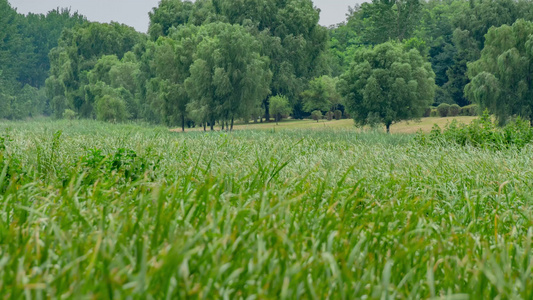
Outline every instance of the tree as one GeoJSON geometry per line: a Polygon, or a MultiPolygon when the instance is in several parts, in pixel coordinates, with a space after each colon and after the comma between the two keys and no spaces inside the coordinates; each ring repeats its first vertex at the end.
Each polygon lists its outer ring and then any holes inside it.
{"type": "Polygon", "coordinates": [[[114,122],[122,122],[126,120],[129,116],[126,108],[126,104],[124,100],[120,98],[111,96],[110,95],[106,95],[97,99],[96,104],[96,111],[97,119],[101,121],[114,122]]]}
{"type": "Polygon", "coordinates": [[[322,120],[323,115],[321,111],[320,110],[316,110],[311,113],[311,115],[312,119],[317,121],[317,124],[321,118],[322,120]]]}
{"type": "Polygon", "coordinates": [[[470,1],[468,6],[464,5],[461,10],[456,9],[452,19],[455,29],[453,36],[453,40],[456,50],[453,60],[453,64],[446,73],[450,81],[443,86],[447,92],[457,104],[463,106],[469,104],[468,100],[464,93],[465,87],[470,81],[466,74],[468,63],[478,60],[485,43],[485,36],[491,27],[498,27],[504,25],[510,25],[521,18],[532,20],[533,16],[531,13],[532,6],[531,1],[497,0],[489,0],[485,1],[470,1]]]}
{"type": "Polygon", "coordinates": [[[336,110],[340,102],[341,97],[337,91],[337,86],[338,79],[325,75],[324,76],[318,77],[314,79],[309,82],[309,88],[302,93],[303,102],[304,106],[303,107],[304,111],[309,112],[309,113],[315,110],[326,111],[332,110],[336,110]]]}
{"type": "Polygon", "coordinates": [[[100,99],[106,96],[124,101],[128,118],[135,119],[139,117],[140,105],[139,101],[140,83],[139,84],[140,67],[136,57],[132,52],[127,52],[120,61],[116,55],[104,55],[99,59],[93,69],[88,72],[87,76],[88,82],[84,89],[85,91],[84,97],[87,102],[91,103],[95,103],[100,99]]]}
{"type": "Polygon", "coordinates": [[[435,75],[429,62],[424,59],[417,50],[413,49],[407,51],[401,43],[388,42],[372,48],[363,49],[357,52],[352,66],[348,72],[343,75],[339,86],[341,94],[345,97],[345,103],[350,114],[359,125],[366,125],[372,123],[374,119],[385,125],[388,133],[392,124],[399,121],[420,118],[433,99],[435,91],[435,75]]]}
{"type": "MultiPolygon", "coordinates": [[[[96,113],[94,107],[96,98],[86,93],[86,86],[96,82],[90,82],[89,75],[102,57],[107,55],[116,56],[117,61],[122,59],[126,53],[131,51],[135,45],[143,41],[145,37],[130,27],[116,23],[109,24],[85,23],[74,28],[63,31],[57,47],[51,50],[50,55],[51,65],[50,76],[46,81],[46,85],[50,99],[66,99],[66,107],[56,106],[62,109],[68,108],[73,110],[82,117],[89,118],[94,118],[96,113]]],[[[110,70],[110,64],[102,64],[103,70],[99,71],[99,76],[105,76],[105,72],[110,70]]],[[[64,111],[56,111],[56,116],[61,117],[64,111]]],[[[104,82],[111,81],[105,78],[104,82]]]]}
{"type": "MultiPolygon", "coordinates": [[[[189,1],[173,0],[162,0],[159,7],[152,12],[150,30],[153,39],[162,36],[171,35],[172,27],[177,28],[181,25],[204,25],[210,23],[222,22],[242,26],[261,43],[260,55],[270,58],[268,66],[273,75],[269,88],[272,95],[284,95],[291,99],[296,99],[311,78],[325,74],[329,68],[327,64],[326,49],[328,36],[325,28],[319,25],[319,10],[314,7],[312,0],[197,0],[191,5],[189,1]]],[[[270,94],[266,94],[262,102],[266,119],[270,118],[269,104],[268,100],[270,94]]],[[[296,108],[296,103],[290,103],[296,108]]]]}
{"type": "Polygon", "coordinates": [[[230,121],[232,130],[235,118],[246,118],[250,116],[252,108],[260,106],[262,101],[269,93],[269,87],[272,75],[268,68],[268,58],[259,55],[260,43],[240,25],[230,25],[226,23],[212,23],[201,27],[199,34],[203,37],[197,48],[195,55],[196,59],[190,68],[190,76],[185,82],[186,90],[192,101],[189,107],[197,115],[203,118],[202,122],[209,122],[212,131],[214,125],[217,120],[225,122],[230,121]]]}
{"type": "Polygon", "coordinates": [[[280,119],[281,121],[282,116],[285,115],[289,115],[292,111],[292,107],[291,109],[290,104],[287,97],[285,96],[279,96],[279,95],[270,98],[270,108],[271,112],[275,117],[276,123],[277,125],[280,119]]]}
{"type": "Polygon", "coordinates": [[[533,70],[533,22],[520,20],[511,26],[505,25],[498,28],[491,28],[486,36],[485,46],[481,54],[480,59],[468,65],[468,78],[472,81],[465,87],[465,93],[468,99],[479,104],[482,108],[486,108],[496,116],[502,126],[510,116],[517,115],[527,119],[533,122],[533,104],[531,100],[533,96],[533,90],[531,70],[533,70]]]}
{"type": "Polygon", "coordinates": [[[51,49],[57,47],[59,39],[63,30],[72,28],[87,22],[86,18],[76,12],[71,13],[70,9],[57,9],[49,12],[45,15],[41,14],[28,14],[25,18],[22,29],[25,37],[27,37],[28,47],[31,47],[32,51],[31,56],[26,59],[27,64],[23,71],[20,75],[19,80],[22,84],[27,84],[38,88],[44,86],[45,81],[49,74],[50,64],[49,54],[51,49]]]}
{"type": "Polygon", "coordinates": [[[192,14],[195,8],[193,3],[191,1],[173,0],[162,0],[159,4],[159,6],[153,9],[153,11],[149,13],[150,22],[149,33],[152,39],[156,41],[159,36],[167,36],[172,27],[177,27],[180,25],[188,24],[192,14]]]}
{"type": "Polygon", "coordinates": [[[354,9],[349,18],[348,23],[357,23],[350,26],[356,29],[361,37],[362,44],[370,45],[374,45],[386,42],[390,40],[402,41],[411,38],[416,28],[420,21],[420,15],[423,3],[419,0],[372,0],[372,3],[364,3],[354,9]]]}

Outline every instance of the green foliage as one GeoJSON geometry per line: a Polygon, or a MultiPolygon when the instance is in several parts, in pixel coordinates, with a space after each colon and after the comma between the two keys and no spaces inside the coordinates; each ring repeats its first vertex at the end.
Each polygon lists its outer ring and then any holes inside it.
{"type": "Polygon", "coordinates": [[[463,116],[478,116],[479,114],[479,109],[478,105],[474,104],[460,108],[460,115],[463,116]]]}
{"type": "Polygon", "coordinates": [[[0,262],[0,298],[53,298],[140,299],[149,295],[155,299],[220,298],[236,299],[411,298],[531,299],[533,288],[530,271],[533,212],[527,201],[533,191],[531,172],[532,147],[502,149],[498,151],[481,147],[465,147],[452,143],[422,145],[411,142],[413,136],[360,133],[355,131],[305,130],[279,132],[240,131],[233,134],[171,133],[167,128],[126,124],[114,125],[85,120],[76,121],[0,122],[0,262]]]}
{"type": "Polygon", "coordinates": [[[448,116],[453,117],[458,116],[460,112],[461,109],[459,105],[455,104],[451,104],[448,111],[448,116]]]}
{"type": "Polygon", "coordinates": [[[96,100],[96,113],[97,119],[101,121],[114,122],[123,122],[129,118],[129,115],[125,101],[123,99],[109,95],[104,95],[104,96],[96,100]]]}
{"type": "Polygon", "coordinates": [[[529,120],[533,120],[533,105],[531,101],[533,94],[533,85],[530,73],[533,62],[533,23],[524,20],[520,20],[511,26],[504,25],[498,28],[491,28],[486,36],[485,47],[481,53],[481,59],[468,65],[468,75],[472,82],[466,86],[465,93],[470,100],[494,113],[500,124],[504,125],[509,117],[517,115],[529,120]]]}
{"type": "Polygon", "coordinates": [[[317,122],[321,119],[322,119],[323,116],[322,111],[318,110],[316,110],[311,113],[311,115],[312,119],[317,121],[317,122]]]}
{"type": "Polygon", "coordinates": [[[173,27],[177,27],[181,25],[189,24],[190,20],[192,24],[201,25],[197,22],[191,20],[194,16],[196,8],[193,2],[178,0],[164,0],[159,3],[158,7],[155,7],[152,12],[149,13],[150,23],[149,34],[154,41],[158,39],[158,37],[169,35],[170,31],[173,27]]]}
{"type": "Polygon", "coordinates": [[[241,26],[222,23],[212,23],[199,28],[202,41],[198,44],[194,62],[190,68],[190,77],[185,80],[185,88],[192,101],[189,106],[197,115],[201,115],[200,122],[210,122],[212,130],[216,120],[229,121],[238,118],[248,118],[251,110],[260,106],[263,99],[270,93],[269,88],[272,75],[268,67],[268,58],[260,55],[260,43],[241,26]]]}
{"type": "MultiPolygon", "coordinates": [[[[150,14],[151,22],[149,32],[154,40],[161,36],[172,36],[172,27],[178,28],[183,25],[193,25],[198,26],[221,22],[242,26],[260,42],[260,55],[269,58],[270,62],[268,66],[273,76],[269,88],[272,95],[284,95],[292,100],[297,98],[309,80],[327,73],[329,69],[325,53],[328,39],[327,30],[318,24],[319,18],[319,10],[315,9],[311,0],[292,0],[282,1],[260,0],[249,1],[221,0],[214,1],[206,0],[192,2],[177,0],[165,0],[150,14]]],[[[266,119],[270,118],[268,94],[262,99],[266,119]]],[[[297,103],[292,103],[296,115],[301,116],[301,110],[297,103]]],[[[251,107],[249,112],[258,112],[257,108],[251,107]]],[[[198,115],[199,110],[195,109],[191,114],[198,115]]]]}
{"type": "Polygon", "coordinates": [[[431,116],[432,109],[434,108],[430,107],[427,107],[429,108],[426,108],[424,112],[423,117],[426,118],[431,116]]]}
{"type": "Polygon", "coordinates": [[[341,120],[342,118],[342,111],[338,110],[335,110],[334,113],[334,118],[337,120],[341,120]]]}
{"type": "Polygon", "coordinates": [[[314,79],[309,82],[309,88],[301,94],[303,101],[303,110],[310,113],[315,110],[325,111],[329,111],[331,108],[336,109],[340,103],[341,97],[337,91],[338,78],[333,78],[325,75],[314,79]]]}
{"type": "Polygon", "coordinates": [[[402,41],[411,38],[419,22],[423,3],[418,0],[401,0],[395,1],[379,0],[375,0],[370,3],[364,3],[354,11],[349,17],[348,21],[357,24],[351,25],[359,29],[357,33],[362,36],[362,40],[364,44],[368,44],[375,45],[387,42],[391,40],[402,41]]]}
{"type": "Polygon", "coordinates": [[[63,30],[85,22],[84,18],[77,14],[71,14],[69,10],[54,10],[45,15],[30,14],[26,16],[17,13],[6,0],[0,0],[0,118],[15,119],[22,119],[50,113],[50,100],[41,88],[44,84],[50,68],[50,63],[48,55],[50,50],[57,45],[59,36],[63,30]]]}
{"type": "Polygon", "coordinates": [[[421,1],[385,1],[377,0],[358,5],[350,9],[347,22],[341,24],[330,30],[329,59],[334,74],[338,74],[339,70],[347,70],[356,49],[369,45],[373,46],[390,41],[404,41],[408,47],[419,50],[423,55],[427,54],[435,75],[435,82],[441,89],[437,90],[435,105],[442,103],[457,104],[463,107],[471,103],[464,95],[464,88],[470,81],[466,75],[468,63],[478,59],[485,43],[485,35],[491,27],[514,24],[519,19],[532,20],[533,5],[531,1],[495,0],[483,1],[441,1],[437,0],[421,1]]]}
{"type": "Polygon", "coordinates": [[[450,143],[457,144],[461,146],[469,146],[499,150],[511,148],[521,149],[533,142],[533,130],[528,121],[524,120],[519,117],[512,121],[502,128],[495,125],[492,121],[488,111],[485,111],[483,116],[469,124],[459,124],[455,119],[442,130],[436,124],[429,135],[421,133],[417,136],[417,141],[423,144],[445,144],[450,143]]]}
{"type": "Polygon", "coordinates": [[[342,76],[339,86],[341,93],[344,97],[346,107],[358,125],[366,125],[377,121],[387,127],[387,132],[393,123],[401,121],[420,118],[423,114],[426,107],[432,103],[435,91],[434,74],[429,63],[414,49],[406,51],[403,45],[389,42],[372,48],[362,49],[357,52],[354,63],[348,72],[342,76]]]}
{"type": "Polygon", "coordinates": [[[278,122],[284,117],[288,116],[292,113],[292,109],[289,102],[288,98],[284,96],[274,96],[269,98],[270,106],[270,110],[271,114],[275,116],[276,122],[278,122]]]}
{"type": "MultiPolygon", "coordinates": [[[[46,82],[48,92],[50,99],[58,99],[57,103],[62,103],[56,108],[68,108],[74,110],[82,117],[91,118],[96,116],[95,105],[97,98],[104,95],[94,95],[88,92],[101,82],[105,85],[113,86],[112,80],[121,80],[125,78],[111,76],[109,74],[129,76],[135,76],[135,72],[128,64],[132,63],[132,57],[128,58],[124,55],[132,50],[135,45],[143,41],[144,36],[132,28],[116,23],[108,24],[86,23],[72,29],[66,30],[62,33],[58,46],[50,52],[51,66],[51,73],[46,82]],[[120,59],[125,68],[118,67],[120,59]],[[115,67],[115,73],[110,73],[113,67],[115,67]]],[[[63,110],[56,111],[56,116],[61,117],[63,110]]],[[[129,102],[125,96],[122,101],[131,103],[132,95],[129,102]]],[[[122,84],[117,81],[115,85],[122,84]]]]}
{"type": "Polygon", "coordinates": [[[77,114],[72,110],[68,109],[66,109],[63,113],[63,119],[69,120],[73,120],[75,119],[77,114]]]}
{"type": "Polygon", "coordinates": [[[437,108],[438,115],[441,117],[446,117],[450,116],[450,105],[446,103],[441,103],[437,108]]]}

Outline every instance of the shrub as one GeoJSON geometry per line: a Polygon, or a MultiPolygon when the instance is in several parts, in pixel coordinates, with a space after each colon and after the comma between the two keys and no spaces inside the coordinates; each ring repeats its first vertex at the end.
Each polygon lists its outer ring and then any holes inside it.
{"type": "Polygon", "coordinates": [[[322,112],[318,110],[314,110],[316,111],[313,111],[311,115],[312,119],[317,121],[318,122],[323,116],[322,112]]]}
{"type": "Polygon", "coordinates": [[[346,110],[344,112],[344,118],[348,119],[352,118],[351,117],[350,113],[346,110]]]}
{"type": "Polygon", "coordinates": [[[96,102],[97,119],[101,121],[114,122],[122,122],[126,120],[129,116],[126,105],[125,101],[119,98],[114,97],[106,95],[96,102]]]}
{"type": "Polygon", "coordinates": [[[288,98],[285,96],[279,95],[270,98],[270,112],[275,118],[276,123],[277,123],[282,119],[288,117],[292,112],[292,107],[290,106],[288,98]]]}
{"type": "Polygon", "coordinates": [[[341,120],[342,118],[342,111],[338,110],[335,110],[334,115],[335,119],[337,120],[341,120]]]}
{"type": "Polygon", "coordinates": [[[443,129],[435,124],[430,134],[426,135],[419,133],[416,140],[422,144],[455,144],[463,146],[468,145],[476,147],[493,149],[498,150],[514,147],[520,149],[533,141],[533,128],[530,127],[529,122],[518,117],[514,120],[510,122],[504,127],[498,127],[493,123],[487,109],[482,116],[468,125],[458,122],[454,120],[443,129]]]}
{"type": "Polygon", "coordinates": [[[478,110],[479,112],[479,108],[478,105],[474,104],[473,104],[461,108],[459,114],[462,116],[475,116],[479,115],[478,110]]]}
{"type": "Polygon", "coordinates": [[[431,116],[432,109],[433,108],[430,107],[426,108],[424,112],[423,117],[426,118],[431,116]]]}
{"type": "Polygon", "coordinates": [[[334,115],[334,113],[330,111],[331,112],[327,112],[326,115],[327,120],[330,121],[333,119],[334,115]]]}
{"type": "Polygon", "coordinates": [[[438,113],[437,108],[431,108],[430,117],[438,117],[438,113]]]}
{"type": "Polygon", "coordinates": [[[448,115],[454,117],[459,115],[460,111],[460,106],[456,104],[452,104],[449,108],[448,115]]]}
{"type": "Polygon", "coordinates": [[[450,105],[446,103],[442,103],[437,107],[438,115],[441,117],[447,117],[449,114],[450,105]]]}
{"type": "Polygon", "coordinates": [[[62,115],[64,119],[70,120],[74,120],[75,119],[77,114],[73,110],[67,109],[63,112],[63,115],[62,115]]]}

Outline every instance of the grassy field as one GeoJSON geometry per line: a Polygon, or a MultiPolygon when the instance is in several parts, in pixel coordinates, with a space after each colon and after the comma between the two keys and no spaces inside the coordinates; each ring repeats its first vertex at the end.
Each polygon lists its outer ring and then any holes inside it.
{"type": "MultiPolygon", "coordinates": [[[[239,124],[235,126],[234,130],[263,130],[310,129],[317,130],[346,129],[348,130],[355,129],[354,121],[350,119],[345,119],[341,120],[334,120],[330,121],[324,120],[317,122],[313,120],[284,120],[276,124],[275,122],[267,123],[261,123],[239,124]]],[[[454,119],[462,123],[469,124],[476,117],[469,117],[461,116],[457,117],[439,118],[441,117],[424,118],[419,121],[403,122],[395,124],[391,127],[391,133],[415,133],[421,130],[428,133],[432,128],[434,124],[438,124],[441,128],[454,119]]],[[[194,129],[186,129],[186,131],[202,131],[204,128],[196,128],[194,129]]],[[[181,132],[180,128],[172,130],[176,132],[181,132]]],[[[385,127],[380,129],[384,131],[385,127]]],[[[219,130],[220,126],[216,129],[219,130]]],[[[370,128],[365,128],[366,130],[370,128]]]]}
{"type": "Polygon", "coordinates": [[[533,227],[533,148],[500,151],[454,146],[419,146],[410,134],[390,135],[342,130],[243,130],[230,133],[174,133],[165,128],[130,125],[110,125],[87,121],[40,121],[21,123],[0,122],[0,299],[36,299],[53,298],[76,299],[299,299],[531,299],[533,295],[533,227]]]}

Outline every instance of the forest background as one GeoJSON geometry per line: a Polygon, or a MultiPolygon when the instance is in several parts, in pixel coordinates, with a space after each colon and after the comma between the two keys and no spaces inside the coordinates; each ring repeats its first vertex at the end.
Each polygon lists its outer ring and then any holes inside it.
{"type": "Polygon", "coordinates": [[[51,11],[47,14],[18,14],[6,0],[0,1],[0,118],[14,120],[43,115],[58,118],[84,118],[115,122],[135,120],[184,128],[198,126],[213,127],[217,124],[230,127],[235,120],[261,122],[290,116],[294,118],[354,118],[359,124],[382,123],[388,127],[397,121],[421,117],[429,112],[429,107],[452,105],[469,108],[472,103],[488,108],[503,122],[515,114],[530,120],[532,110],[527,100],[531,93],[531,45],[533,2],[524,0],[462,1],[376,0],[349,8],[346,22],[327,28],[319,25],[320,12],[311,1],[283,0],[232,1],[228,0],[199,0],[194,3],[180,0],[164,0],[151,12],[148,34],[140,33],[125,25],[89,22],[84,16],[64,9],[51,11]],[[488,38],[491,48],[485,50],[488,38]]]}

